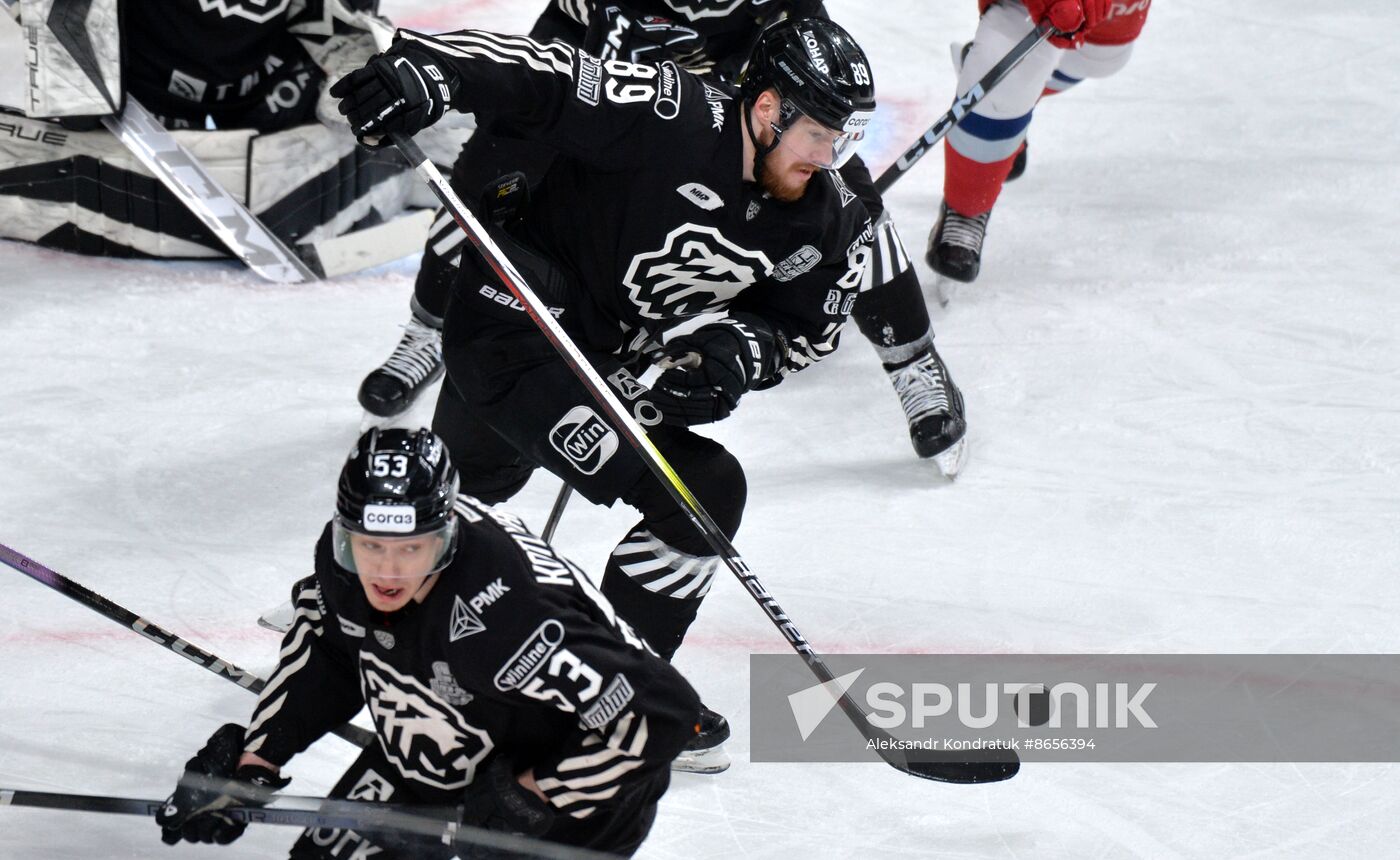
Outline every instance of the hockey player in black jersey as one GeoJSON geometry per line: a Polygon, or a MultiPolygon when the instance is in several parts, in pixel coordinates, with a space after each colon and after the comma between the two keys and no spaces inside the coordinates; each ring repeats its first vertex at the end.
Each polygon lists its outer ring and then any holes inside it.
{"type": "MultiPolygon", "coordinates": [[[[966,454],[963,398],[933,344],[933,333],[916,271],[867,169],[858,156],[841,169],[842,176],[868,210],[875,226],[868,288],[861,293],[851,312],[859,328],[876,350],[905,411],[912,443],[920,457],[933,458],[942,472],[952,478],[962,467],[966,454]]],[[[658,63],[671,59],[687,70],[729,81],[736,80],[761,29],[784,14],[826,16],[820,0],[552,0],[529,33],[537,42],[557,39],[604,58],[638,63],[658,63]]],[[[405,334],[388,360],[363,380],[358,399],[369,413],[387,417],[409,408],[415,396],[441,374],[440,331],[448,295],[465,238],[451,218],[440,211],[426,243],[405,334]]],[[[556,151],[546,143],[503,138],[487,124],[472,137],[454,165],[452,184],[469,204],[478,200],[498,176],[521,170],[533,186],[543,176],[556,151]]]]}
{"type": "MultiPolygon", "coordinates": [[[[158,819],[164,841],[231,842],[245,826],[217,813],[231,795],[209,787],[209,778],[233,778],[261,799],[287,784],[278,771],[288,760],[367,705],[378,737],[336,783],[332,798],[460,807],[468,824],[629,856],[644,840],[669,781],[669,762],[693,733],[699,706],[694,692],[677,672],[647,648],[576,566],[558,556],[516,518],[458,493],[458,477],[442,441],[427,430],[372,430],[361,437],[341,472],[335,515],[316,544],[315,573],[294,586],[295,620],[248,727],[224,725],[195,756],[158,819]]],[[[453,851],[431,841],[396,841],[346,830],[304,832],[290,853],[297,860],[344,860],[351,857],[446,859],[453,851]]]]}
{"type": "MultiPolygon", "coordinates": [[[[424,128],[451,106],[495,124],[498,133],[545,142],[560,151],[539,183],[532,204],[496,231],[496,239],[649,433],[650,437],[728,536],[739,528],[746,495],[744,474],[734,455],[689,427],[726,418],[747,391],[770,387],[832,352],[869,266],[871,227],[865,208],[835,169],[853,153],[875,108],[873,80],[865,55],[844,30],[824,19],[802,19],[770,27],[754,52],[741,91],[685,72],[672,62],[653,65],[599,59],[560,43],[471,31],[433,37],[403,31],[392,50],[332,87],[356,132],[366,139],[424,128]],[[648,365],[667,368],[649,387],[637,378],[648,365]]],[[[447,374],[433,423],[456,457],[466,492],[491,503],[511,498],[541,464],[598,505],[623,501],[643,514],[607,560],[602,591],[664,658],[675,653],[721,561],[635,452],[607,425],[587,391],[476,254],[464,254],[443,333],[447,374]]],[[[728,730],[713,714],[708,737],[720,741],[728,730]]]]}

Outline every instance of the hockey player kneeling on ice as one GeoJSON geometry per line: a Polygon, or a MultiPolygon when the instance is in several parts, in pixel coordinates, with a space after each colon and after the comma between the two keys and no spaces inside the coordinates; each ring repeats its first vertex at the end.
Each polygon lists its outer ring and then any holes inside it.
{"type": "Polygon", "coordinates": [[[124,257],[211,258],[228,256],[225,246],[118,139],[100,126],[99,117],[121,112],[128,96],[150,110],[222,185],[285,243],[317,241],[380,223],[398,214],[420,186],[398,158],[359,149],[324,91],[327,82],[360,65],[375,52],[373,37],[358,25],[378,0],[300,0],[270,4],[264,0],[162,3],[145,0],[21,0],[29,69],[20,57],[0,57],[0,75],[26,79],[28,89],[13,99],[24,107],[0,108],[0,236],[83,253],[124,257]],[[75,19],[88,30],[74,34],[75,19]]]}
{"type": "MultiPolygon", "coordinates": [[[[767,29],[755,48],[740,89],[703,79],[667,62],[657,66],[596,58],[561,43],[472,31],[429,36],[401,30],[393,48],[332,87],[358,136],[374,144],[391,132],[414,134],[439,119],[447,108],[474,112],[499,133],[544,141],[560,152],[527,207],[496,229],[496,238],[576,343],[645,427],[656,445],[727,536],[738,531],[746,496],[744,473],[734,455],[690,427],[725,419],[748,391],[770,387],[832,353],[866,274],[872,228],[865,208],[835,172],[857,148],[876,106],[869,60],[847,32],[828,20],[787,20],[767,29]],[[637,378],[649,366],[665,369],[650,387],[637,378]]],[[[433,420],[461,469],[464,490],[492,504],[512,497],[541,464],[598,505],[625,501],[643,516],[611,552],[602,591],[663,657],[674,655],[710,587],[721,560],[636,452],[605,422],[594,400],[496,277],[475,254],[464,254],[442,333],[447,375],[433,420]]],[[[728,734],[721,717],[707,713],[715,742],[728,734]]]]}
{"type": "MultiPolygon", "coordinates": [[[[158,819],[165,841],[230,842],[244,827],[216,812],[229,796],[208,788],[208,776],[246,781],[254,795],[286,786],[278,771],[288,760],[367,705],[378,737],[333,787],[332,798],[461,807],[465,823],[623,855],[633,853],[647,835],[669,781],[669,762],[693,734],[700,706],[693,690],[670,665],[654,654],[581,572],[511,516],[458,493],[458,474],[442,441],[428,430],[376,429],[361,436],[340,474],[335,513],[315,548],[315,574],[294,586],[295,620],[247,729],[232,724],[219,728],[194,758],[158,819]]],[[[431,841],[396,845],[351,833],[355,856],[446,858],[452,851],[431,841]]],[[[344,858],[345,833],[308,830],[291,851],[294,858],[344,858]]]]}

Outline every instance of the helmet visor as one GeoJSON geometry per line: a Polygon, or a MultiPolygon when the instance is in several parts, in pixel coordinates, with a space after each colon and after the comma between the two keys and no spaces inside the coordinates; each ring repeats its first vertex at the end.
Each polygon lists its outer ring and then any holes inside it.
{"type": "Polygon", "coordinates": [[[357,576],[385,580],[409,580],[421,578],[440,571],[450,562],[455,536],[456,516],[437,528],[420,534],[405,535],[368,533],[337,515],[332,522],[332,542],[334,559],[340,567],[357,576]]]}
{"type": "Polygon", "coordinates": [[[785,148],[800,161],[814,164],[823,169],[835,170],[843,167],[858,150],[864,141],[873,113],[868,111],[858,111],[851,114],[839,130],[818,122],[789,101],[784,100],[780,123],[776,127],[780,135],[779,146],[785,148]]]}

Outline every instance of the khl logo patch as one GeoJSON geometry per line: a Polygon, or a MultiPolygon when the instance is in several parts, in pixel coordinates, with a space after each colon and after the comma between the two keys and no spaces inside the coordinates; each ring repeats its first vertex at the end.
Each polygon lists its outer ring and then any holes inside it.
{"type": "Polygon", "coordinates": [[[550,445],[562,455],[577,469],[584,474],[593,475],[615,454],[619,446],[617,434],[589,406],[581,405],[571,409],[551,431],[549,437],[550,445]]]}

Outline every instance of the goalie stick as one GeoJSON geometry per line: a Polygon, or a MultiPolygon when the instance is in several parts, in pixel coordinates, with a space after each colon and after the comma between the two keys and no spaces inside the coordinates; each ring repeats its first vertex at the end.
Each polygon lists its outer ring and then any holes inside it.
{"type": "MultiPolygon", "coordinates": [[[[0,561],[43,584],[194,663],[255,693],[260,693],[267,683],[262,678],[212,654],[62,575],[4,544],[0,544],[0,561]]],[[[375,733],[349,723],[333,729],[333,733],[362,748],[375,741],[375,733]]]]}
{"type": "Polygon", "coordinates": [[[882,195],[921,159],[995,88],[1030,52],[1058,32],[1048,24],[1041,24],[1023,38],[975,84],[967,92],[956,97],[950,109],[942,116],[889,167],[875,181],[876,188],[882,195]]]}
{"type": "MultiPolygon", "coordinates": [[[[570,860],[603,860],[609,856],[592,851],[459,824],[459,808],[403,805],[278,794],[267,806],[229,806],[220,808],[218,813],[244,823],[286,826],[308,829],[334,829],[381,833],[388,832],[427,836],[459,849],[488,849],[492,856],[570,860]]],[[[0,806],[7,806],[154,817],[166,803],[162,800],[60,793],[0,788],[0,806]]]]}
{"type": "Polygon", "coordinates": [[[829,691],[860,733],[872,744],[884,761],[902,772],[925,779],[964,784],[992,782],[1014,777],[1019,768],[1019,759],[1012,750],[997,749],[951,754],[945,751],[899,749],[887,733],[873,725],[862,707],[840,686],[827,665],[756,576],[634,418],[628,412],[506,256],[411,137],[395,133],[389,138],[431,188],[505,287],[518,299],[534,322],[610,418],[613,427],[628,441],[715,551],[829,691]]]}

